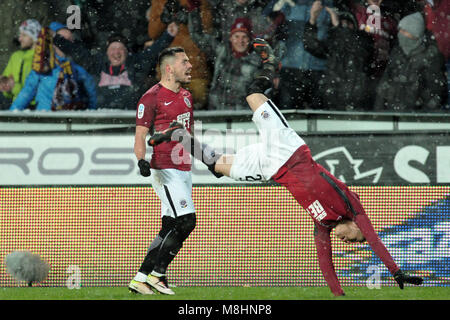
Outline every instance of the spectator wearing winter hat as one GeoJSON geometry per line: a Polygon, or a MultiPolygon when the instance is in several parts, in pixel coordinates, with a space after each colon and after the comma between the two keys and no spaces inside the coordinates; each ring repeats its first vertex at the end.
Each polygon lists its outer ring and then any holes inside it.
{"type": "Polygon", "coordinates": [[[28,76],[22,89],[10,107],[10,111],[18,111],[26,109],[31,101],[35,98],[36,104],[35,109],[38,111],[49,111],[89,109],[96,109],[96,99],[95,84],[93,78],[82,68],[67,58],[64,53],[53,45],[53,37],[49,28],[43,28],[36,43],[36,49],[33,58],[32,69],[28,76]]]}
{"type": "Polygon", "coordinates": [[[194,10],[189,15],[189,28],[192,38],[205,53],[214,59],[214,70],[209,95],[209,109],[214,110],[247,110],[245,103],[246,91],[253,78],[253,74],[260,67],[260,57],[254,52],[250,53],[252,34],[250,20],[246,18],[237,18],[231,27],[227,43],[218,40],[212,35],[202,32],[199,10],[194,10]]]}
{"type": "Polygon", "coordinates": [[[127,110],[135,110],[137,102],[142,94],[148,89],[143,85],[151,69],[157,64],[157,60],[159,53],[171,43],[178,32],[178,27],[175,23],[171,23],[163,34],[149,47],[140,52],[133,54],[128,50],[128,45],[127,38],[119,34],[114,34],[109,37],[106,44],[106,51],[93,53],[85,47],[81,43],[68,41],[61,36],[57,34],[54,39],[54,44],[65,53],[71,55],[74,60],[82,65],[88,72],[94,76],[97,88],[97,109],[104,109],[127,110]]]}
{"type": "Polygon", "coordinates": [[[23,22],[22,23],[19,28],[19,36],[20,50],[14,52],[11,56],[6,67],[3,72],[0,78],[0,91],[2,91],[6,100],[2,109],[10,108],[11,102],[15,100],[25,83],[27,77],[31,71],[35,45],[41,30],[41,24],[36,20],[30,19],[23,22]]]}
{"type": "MultiPolygon", "coordinates": [[[[75,43],[75,46],[79,45],[83,45],[80,40],[76,40],[72,31],[65,24],[55,21],[54,21],[49,24],[49,28],[53,36],[57,35],[61,37],[70,42],[75,43]]],[[[89,109],[97,109],[97,92],[89,86],[86,87],[92,91],[90,92],[81,91],[82,98],[86,104],[90,106],[89,109]]],[[[61,51],[56,47],[55,49],[59,55],[71,60],[74,60],[69,55],[61,51]]],[[[78,65],[77,69],[78,68],[83,70],[80,71],[84,74],[88,73],[84,68],[78,65]]],[[[82,90],[85,87],[81,87],[82,90]]],[[[88,75],[91,77],[93,75],[88,75]]]]}
{"type": "Polygon", "coordinates": [[[59,22],[54,21],[49,24],[49,29],[65,38],[66,39],[73,42],[74,40],[73,34],[71,30],[70,31],[66,25],[59,22]]]}
{"type": "Polygon", "coordinates": [[[438,48],[435,40],[425,35],[425,22],[421,13],[417,12],[402,18],[398,25],[398,45],[392,50],[388,64],[377,88],[377,95],[375,105],[376,110],[385,111],[416,112],[429,112],[442,111],[443,106],[447,99],[447,79],[445,75],[444,59],[438,48]]]}

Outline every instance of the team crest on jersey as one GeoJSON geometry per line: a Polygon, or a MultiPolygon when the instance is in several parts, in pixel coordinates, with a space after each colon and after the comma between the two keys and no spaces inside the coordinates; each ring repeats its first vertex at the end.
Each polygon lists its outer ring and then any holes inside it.
{"type": "Polygon", "coordinates": [[[144,104],[139,104],[138,109],[138,119],[142,119],[142,118],[144,114],[145,107],[144,104]]]}
{"type": "Polygon", "coordinates": [[[265,109],[261,114],[261,116],[264,118],[262,119],[266,119],[269,118],[269,114],[265,109]]]}
{"type": "Polygon", "coordinates": [[[180,205],[182,209],[183,207],[183,209],[187,207],[187,201],[183,199],[180,201],[180,205]]]}
{"type": "Polygon", "coordinates": [[[192,107],[190,101],[187,97],[184,97],[184,101],[187,106],[187,107],[191,108],[192,107]]]}

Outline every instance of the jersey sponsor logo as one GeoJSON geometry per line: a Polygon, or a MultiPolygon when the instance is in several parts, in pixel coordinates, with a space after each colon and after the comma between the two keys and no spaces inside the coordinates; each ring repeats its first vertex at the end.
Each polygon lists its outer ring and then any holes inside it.
{"type": "Polygon", "coordinates": [[[327,215],[323,207],[318,200],[315,200],[307,209],[311,216],[318,221],[319,221],[323,220],[327,215]]]}
{"type": "Polygon", "coordinates": [[[191,108],[192,107],[190,101],[187,97],[184,97],[184,101],[187,106],[187,107],[191,108]]]}
{"type": "Polygon", "coordinates": [[[142,119],[144,114],[145,107],[144,104],[139,104],[138,109],[138,119],[142,119]]]}
{"type": "Polygon", "coordinates": [[[166,106],[170,105],[173,101],[169,101],[171,102],[164,102],[165,107],[166,106]]]}
{"type": "Polygon", "coordinates": [[[184,128],[189,129],[190,127],[190,112],[186,112],[186,113],[181,114],[177,116],[177,122],[181,123],[184,127],[184,128]]]}
{"type": "Polygon", "coordinates": [[[270,115],[265,109],[261,114],[262,118],[264,119],[268,119],[270,115]]]}

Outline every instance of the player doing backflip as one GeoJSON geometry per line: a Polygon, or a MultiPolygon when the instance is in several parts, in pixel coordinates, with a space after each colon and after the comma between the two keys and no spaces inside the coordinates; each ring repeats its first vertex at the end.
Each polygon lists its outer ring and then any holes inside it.
{"type": "Polygon", "coordinates": [[[399,268],[375,231],[360,201],[359,196],[324,168],[313,160],[310,150],[301,137],[291,128],[282,114],[274,104],[264,93],[271,88],[273,76],[277,63],[270,46],[263,40],[257,38],[253,44],[254,50],[261,55],[263,62],[263,71],[257,74],[249,88],[246,99],[253,113],[253,120],[260,135],[260,143],[250,145],[239,150],[233,155],[223,155],[216,152],[210,147],[201,143],[187,132],[180,124],[172,123],[169,128],[152,136],[148,142],[151,145],[162,145],[171,140],[179,141],[185,149],[189,149],[195,158],[200,159],[217,178],[224,175],[237,180],[273,180],[287,188],[299,204],[308,212],[315,224],[314,233],[315,244],[322,273],[332,293],[337,296],[344,295],[333,265],[330,232],[336,227],[336,235],[346,242],[367,241],[375,253],[380,258],[401,288],[407,283],[418,285],[422,283],[423,278],[407,275],[399,268]]]}

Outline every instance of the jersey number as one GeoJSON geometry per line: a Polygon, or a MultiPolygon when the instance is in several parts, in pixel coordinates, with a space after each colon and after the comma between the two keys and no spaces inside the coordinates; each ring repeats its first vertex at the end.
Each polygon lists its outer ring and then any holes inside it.
{"type": "Polygon", "coordinates": [[[245,179],[241,178],[238,178],[242,181],[261,181],[263,179],[262,175],[258,175],[260,174],[256,175],[256,177],[252,176],[246,176],[245,179]]]}
{"type": "Polygon", "coordinates": [[[323,207],[318,200],[317,200],[313,202],[308,208],[309,213],[318,221],[321,221],[324,217],[328,216],[327,215],[323,207]]]}

